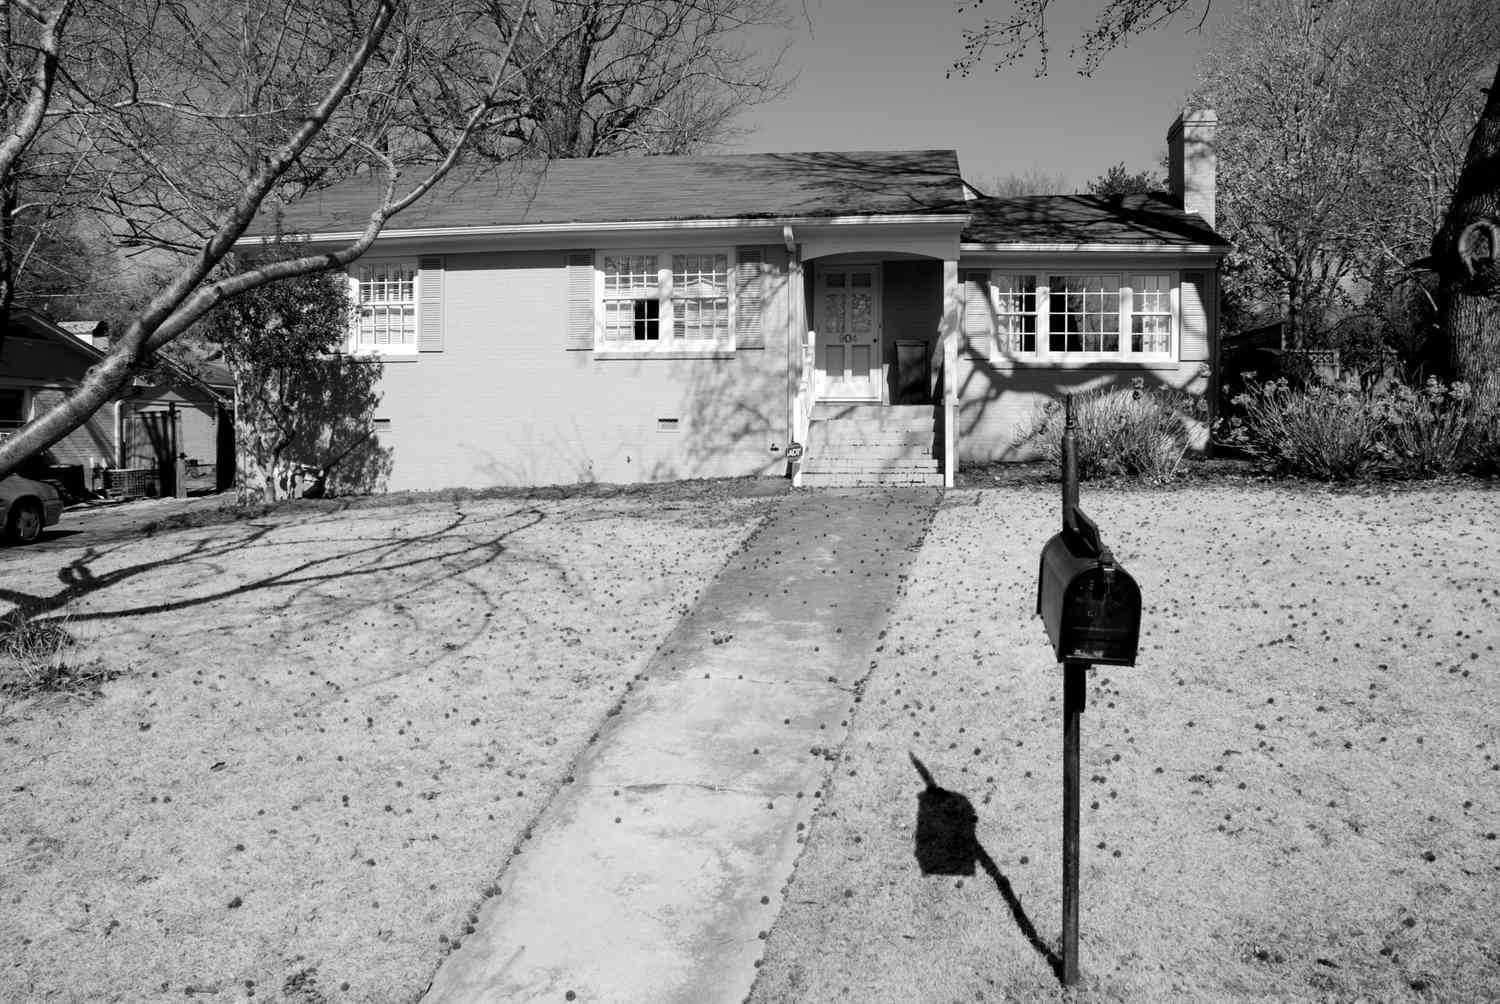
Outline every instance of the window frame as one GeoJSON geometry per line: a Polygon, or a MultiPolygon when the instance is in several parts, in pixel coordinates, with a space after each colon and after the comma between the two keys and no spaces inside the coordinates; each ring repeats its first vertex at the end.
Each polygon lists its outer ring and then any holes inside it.
{"type": "Polygon", "coordinates": [[[1158,358],[1177,358],[1180,351],[1181,332],[1180,307],[1181,270],[1139,270],[1122,273],[1129,284],[1129,303],[1122,303],[1122,318],[1129,323],[1121,332],[1123,346],[1129,338],[1131,355],[1158,358]],[[1162,351],[1135,350],[1133,346],[1135,337],[1134,320],[1137,316],[1167,317],[1167,328],[1166,337],[1167,348],[1162,351]],[[1167,302],[1165,311],[1151,311],[1137,310],[1135,300],[1137,292],[1160,292],[1156,290],[1139,290],[1136,279],[1164,278],[1166,282],[1167,302]]]}
{"type": "MultiPolygon", "coordinates": [[[[962,274],[986,273],[988,302],[996,323],[990,350],[990,361],[998,363],[1010,362],[1034,365],[1061,366],[1106,363],[1176,363],[1180,361],[1182,330],[1181,291],[1183,268],[1147,268],[1127,266],[1091,267],[1077,262],[1063,266],[1039,263],[1024,265],[1001,265],[962,268],[962,274]],[[1119,302],[1118,350],[1052,351],[1051,346],[1051,319],[1052,277],[1102,276],[1116,280],[1119,302]],[[1167,345],[1166,351],[1135,351],[1132,346],[1135,311],[1135,278],[1147,276],[1165,277],[1169,294],[1167,345]],[[1022,285],[1029,278],[1035,281],[1034,351],[1008,349],[1001,343],[1008,337],[997,329],[1001,315],[999,277],[1010,277],[1022,285]]],[[[1007,312],[1007,316],[1023,317],[1028,315],[1007,312]]],[[[1143,316],[1163,316],[1153,310],[1143,316]]]]}
{"type": "Polygon", "coordinates": [[[991,312],[995,322],[995,350],[1006,357],[1035,357],[1040,349],[1043,325],[1040,319],[1040,309],[1044,291],[1038,274],[1030,272],[990,269],[987,278],[991,312]],[[1032,310],[1001,310],[1001,296],[1008,297],[1020,297],[1023,301],[1029,295],[1032,300],[1032,310]],[[1001,318],[1018,318],[1022,330],[1001,332],[1000,325],[1001,318]],[[1002,291],[997,279],[1000,275],[1014,281],[1015,288],[1002,291]],[[1023,347],[1014,349],[1005,347],[1002,342],[1013,339],[1023,347]],[[1031,331],[1025,331],[1024,317],[1032,318],[1031,331]],[[1033,346],[1028,350],[1024,346],[1028,336],[1033,346]],[[1031,279],[1031,289],[1025,289],[1027,279],[1031,279]]]}
{"type": "Polygon", "coordinates": [[[664,244],[645,247],[595,248],[594,253],[594,345],[596,356],[627,356],[714,355],[732,353],[737,349],[738,297],[738,260],[734,246],[701,246],[664,244]],[[612,339],[606,337],[607,302],[614,299],[607,291],[606,261],[611,258],[637,258],[651,257],[656,259],[658,279],[656,301],[659,305],[656,319],[658,334],[656,339],[612,339]],[[723,337],[690,339],[683,337],[677,309],[679,302],[715,298],[697,297],[678,297],[674,282],[676,257],[702,258],[721,255],[725,258],[726,329],[723,337]]]}
{"type": "Polygon", "coordinates": [[[370,355],[404,357],[415,357],[420,352],[421,330],[421,298],[422,271],[418,256],[365,256],[351,263],[348,274],[352,309],[347,350],[350,355],[370,355]],[[360,269],[378,265],[396,265],[409,266],[412,273],[412,298],[410,302],[413,316],[412,339],[409,344],[363,344],[360,339],[363,331],[362,318],[363,305],[360,296],[360,269]]]}
{"type": "Polygon", "coordinates": [[[5,385],[0,387],[0,392],[9,392],[13,391],[19,394],[20,404],[20,421],[14,429],[7,429],[0,425],[0,441],[4,441],[17,433],[28,424],[32,416],[33,395],[30,388],[25,386],[5,385]]]}
{"type": "MultiPolygon", "coordinates": [[[[1046,315],[1046,355],[1050,357],[1093,359],[1116,358],[1127,354],[1122,325],[1127,315],[1127,297],[1123,272],[1104,270],[1079,270],[1049,269],[1037,275],[1038,301],[1042,299],[1040,291],[1045,287],[1047,304],[1046,315]],[[1075,315],[1084,318],[1090,316],[1087,298],[1090,294],[1116,297],[1114,334],[1118,348],[1112,350],[1083,348],[1078,350],[1054,349],[1051,344],[1054,337],[1061,336],[1065,346],[1070,333],[1066,330],[1054,333],[1052,329],[1052,299],[1054,294],[1053,279],[1069,280],[1076,278],[1101,279],[1101,287],[1099,291],[1081,290],[1074,294],[1084,297],[1082,310],[1075,315]],[[1109,290],[1113,279],[1113,293],[1109,290]]],[[[1076,332],[1081,343],[1087,346],[1088,330],[1076,332]]],[[[1060,306],[1062,316],[1070,316],[1065,304],[1060,306]]],[[[1096,333],[1101,339],[1112,332],[1102,330],[1096,333]]],[[[1109,312],[1099,310],[1096,316],[1107,317],[1109,312]]],[[[1039,304],[1037,326],[1041,326],[1041,309],[1039,304]]],[[[1037,344],[1041,344],[1040,333],[1037,344]]]]}

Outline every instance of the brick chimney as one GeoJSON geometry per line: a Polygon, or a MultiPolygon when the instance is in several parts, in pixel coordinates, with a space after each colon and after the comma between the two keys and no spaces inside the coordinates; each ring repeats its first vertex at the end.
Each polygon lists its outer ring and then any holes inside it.
{"type": "Polygon", "coordinates": [[[1168,132],[1169,187],[1172,198],[1188,212],[1198,214],[1212,227],[1215,223],[1216,168],[1215,141],[1217,119],[1215,111],[1206,110],[1185,110],[1174,122],[1168,132]]]}

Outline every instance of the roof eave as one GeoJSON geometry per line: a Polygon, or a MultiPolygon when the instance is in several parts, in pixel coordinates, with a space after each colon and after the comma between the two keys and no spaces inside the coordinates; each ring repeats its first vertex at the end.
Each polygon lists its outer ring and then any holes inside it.
{"type": "Polygon", "coordinates": [[[1228,245],[1097,242],[1092,243],[1074,242],[1005,242],[1001,243],[961,242],[959,251],[969,253],[1031,253],[1044,254],[1067,253],[1102,254],[1157,254],[1212,255],[1222,258],[1231,250],[1228,245]]]}
{"type": "Polygon", "coordinates": [[[103,359],[105,355],[103,351],[63,328],[60,324],[29,308],[13,307],[12,312],[14,322],[25,326],[34,333],[72,350],[96,362],[103,359]]]}
{"type": "MultiPolygon", "coordinates": [[[[384,228],[376,239],[473,238],[586,234],[640,231],[681,231],[792,226],[852,226],[874,224],[893,225],[955,224],[967,222],[968,210],[960,206],[952,211],[925,213],[776,216],[731,217],[676,220],[650,220],[497,225],[473,227],[384,228]]],[[[364,231],[309,232],[306,236],[311,242],[324,243],[356,240],[364,231]]],[[[242,245],[263,245],[276,241],[276,235],[243,236],[238,243],[242,245]]]]}

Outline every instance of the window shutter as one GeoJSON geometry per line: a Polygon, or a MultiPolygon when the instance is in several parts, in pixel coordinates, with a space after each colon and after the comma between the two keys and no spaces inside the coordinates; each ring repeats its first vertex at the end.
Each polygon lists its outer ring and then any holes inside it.
{"type": "Polygon", "coordinates": [[[419,352],[441,352],[444,348],[444,260],[441,256],[419,258],[419,295],[417,332],[419,352]]]}
{"type": "Polygon", "coordinates": [[[762,311],[764,252],[760,247],[738,247],[736,251],[736,347],[742,349],[763,349],[766,345],[762,311]]]}
{"type": "Polygon", "coordinates": [[[996,343],[996,317],[990,293],[989,273],[980,271],[964,273],[964,301],[963,330],[970,352],[977,356],[988,358],[993,354],[996,343]]]}
{"type": "Polygon", "coordinates": [[[1201,361],[1210,359],[1208,328],[1204,297],[1207,284],[1207,274],[1202,271],[1183,271],[1181,278],[1181,288],[1180,303],[1182,320],[1179,359],[1183,361],[1201,361]]]}
{"type": "Polygon", "coordinates": [[[592,251],[576,251],[566,254],[567,288],[567,319],[565,339],[565,348],[570,351],[592,351],[595,346],[595,283],[594,256],[592,251]]]}

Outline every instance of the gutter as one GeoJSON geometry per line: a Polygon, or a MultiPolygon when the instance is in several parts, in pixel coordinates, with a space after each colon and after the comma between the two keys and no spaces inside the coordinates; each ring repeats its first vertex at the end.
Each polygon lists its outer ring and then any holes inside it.
{"type": "Polygon", "coordinates": [[[960,242],[960,253],[1022,253],[1045,254],[1074,253],[1157,254],[1210,254],[1223,257],[1232,249],[1226,245],[1193,244],[1189,245],[1101,243],[978,243],[960,242]]]}
{"type": "MultiPolygon", "coordinates": [[[[968,220],[968,211],[950,213],[779,217],[734,217],[688,220],[656,220],[493,225],[472,227],[452,226],[402,229],[384,228],[376,239],[409,239],[413,238],[554,235],[643,231],[687,231],[735,228],[784,228],[795,226],[830,226],[950,224],[968,220]]],[[[306,237],[315,242],[351,241],[363,235],[361,231],[309,233],[306,237]]],[[[273,234],[240,238],[239,245],[264,245],[274,243],[277,239],[273,234]]]]}

